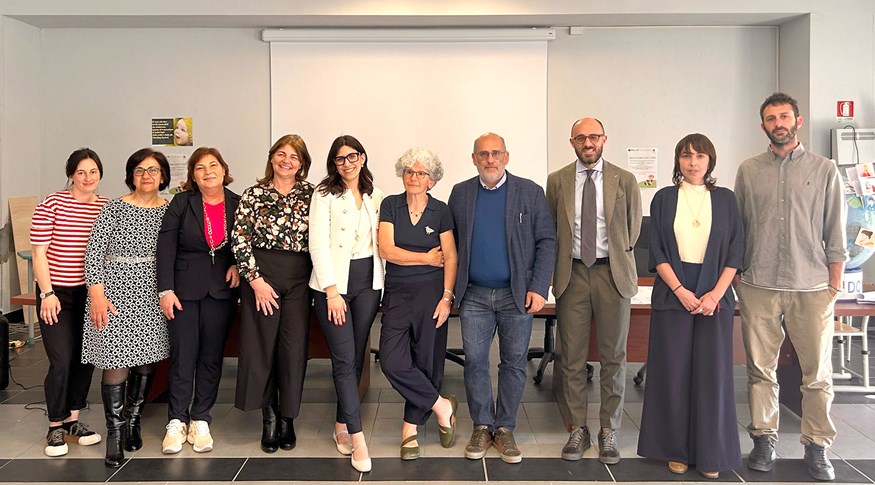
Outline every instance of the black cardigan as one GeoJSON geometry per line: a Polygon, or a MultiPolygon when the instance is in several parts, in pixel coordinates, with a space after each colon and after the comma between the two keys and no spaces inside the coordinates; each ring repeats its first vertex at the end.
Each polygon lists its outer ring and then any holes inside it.
{"type": "MultiPolygon", "coordinates": [[[[679,186],[670,186],[657,191],[651,204],[651,225],[649,235],[649,272],[656,272],[656,265],[668,262],[681,283],[699,298],[714,288],[725,267],[741,269],[744,255],[744,230],[735,196],[731,190],[719,186],[710,192],[711,197],[712,223],[701,271],[695,289],[689,287],[685,278],[673,226],[677,209],[679,186]]],[[[663,280],[657,274],[652,295],[651,306],[653,310],[685,310],[682,304],[663,280]]],[[[728,289],[719,301],[721,310],[734,311],[735,301],[732,290],[728,289]]]]}

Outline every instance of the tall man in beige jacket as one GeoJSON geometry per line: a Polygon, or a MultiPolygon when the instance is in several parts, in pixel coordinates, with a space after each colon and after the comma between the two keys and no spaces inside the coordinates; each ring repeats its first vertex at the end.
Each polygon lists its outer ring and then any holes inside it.
{"type": "Polygon", "coordinates": [[[602,123],[594,118],[582,118],[572,125],[570,142],[578,158],[574,162],[549,175],[546,193],[549,207],[556,222],[558,246],[553,289],[556,299],[564,396],[569,408],[573,429],[561,455],[565,460],[578,460],[590,445],[590,435],[587,426],[586,363],[588,356],[591,322],[595,319],[601,368],[600,372],[599,459],[608,465],[620,462],[615,433],[621,424],[626,373],[626,348],[629,324],[631,298],[637,291],[637,274],[633,250],[640,233],[642,214],[639,188],[632,174],[604,160],[602,154],[607,137],[602,123]]]}

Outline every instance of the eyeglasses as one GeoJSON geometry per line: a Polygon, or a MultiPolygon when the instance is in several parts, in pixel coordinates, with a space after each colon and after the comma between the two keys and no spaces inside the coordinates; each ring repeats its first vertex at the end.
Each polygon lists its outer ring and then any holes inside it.
{"type": "Polygon", "coordinates": [[[403,173],[404,176],[412,178],[415,176],[416,178],[421,180],[422,179],[429,177],[430,173],[423,171],[416,171],[408,169],[405,169],[403,173]]]}
{"type": "Polygon", "coordinates": [[[571,138],[572,141],[577,144],[583,144],[587,140],[594,144],[598,142],[605,134],[580,134],[571,138]]]}
{"type": "Polygon", "coordinates": [[[352,164],[358,162],[360,157],[362,154],[357,152],[353,152],[345,156],[338,156],[334,158],[334,162],[337,167],[342,166],[347,162],[352,164]]]}
{"type": "Polygon", "coordinates": [[[495,150],[489,151],[483,150],[485,151],[480,151],[475,154],[478,159],[482,161],[488,160],[490,156],[498,161],[507,151],[495,150]]]}
{"type": "Polygon", "coordinates": [[[141,177],[147,173],[151,176],[157,176],[161,172],[160,168],[154,166],[146,168],[138,167],[133,170],[133,175],[141,177]]]}

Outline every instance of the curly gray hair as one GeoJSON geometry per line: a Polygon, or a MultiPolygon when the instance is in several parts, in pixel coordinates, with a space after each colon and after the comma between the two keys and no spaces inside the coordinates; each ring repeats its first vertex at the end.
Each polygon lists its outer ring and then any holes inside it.
{"type": "Polygon", "coordinates": [[[435,182],[437,182],[442,179],[444,172],[441,162],[437,155],[427,149],[418,147],[407,150],[398,160],[395,165],[396,175],[403,178],[405,169],[410,169],[418,162],[424,166],[429,174],[429,178],[435,182]]]}

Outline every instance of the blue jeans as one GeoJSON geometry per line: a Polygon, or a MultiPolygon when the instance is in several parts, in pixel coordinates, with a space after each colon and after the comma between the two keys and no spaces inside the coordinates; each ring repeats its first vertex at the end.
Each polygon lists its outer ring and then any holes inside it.
{"type": "Polygon", "coordinates": [[[533,318],[531,314],[521,314],[516,305],[510,288],[495,289],[469,285],[461,302],[460,313],[462,340],[465,357],[464,378],[469,410],[475,426],[484,425],[494,430],[499,427],[515,429],[517,411],[525,385],[527,356],[533,318]],[[498,378],[498,390],[497,405],[493,400],[489,358],[490,346],[497,330],[499,338],[499,350],[500,360],[498,378]]]}

